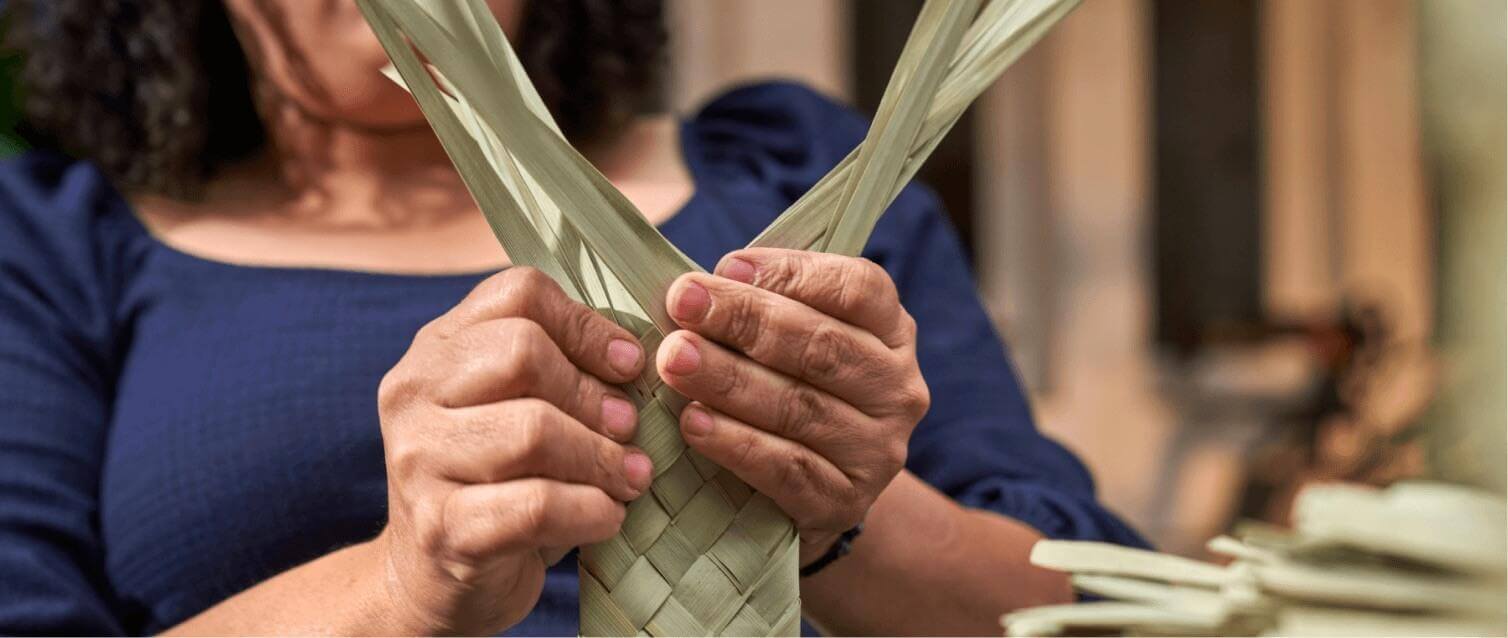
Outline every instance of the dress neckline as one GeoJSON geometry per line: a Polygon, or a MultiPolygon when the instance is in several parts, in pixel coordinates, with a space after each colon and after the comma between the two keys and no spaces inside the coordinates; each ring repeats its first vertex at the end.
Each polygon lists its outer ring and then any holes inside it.
{"type": "MultiPolygon", "coordinates": [[[[512,264],[496,269],[432,273],[361,269],[311,265],[306,266],[245,263],[234,262],[200,255],[179,248],[157,236],[137,214],[132,204],[122,195],[117,201],[123,215],[154,251],[172,260],[192,267],[216,269],[234,273],[291,276],[340,277],[369,280],[432,282],[470,282],[479,280],[508,268],[512,264]]],[[[705,198],[702,172],[690,120],[683,120],[680,125],[679,143],[682,157],[692,182],[692,191],[673,213],[655,226],[664,234],[677,226],[682,218],[705,198]]]]}

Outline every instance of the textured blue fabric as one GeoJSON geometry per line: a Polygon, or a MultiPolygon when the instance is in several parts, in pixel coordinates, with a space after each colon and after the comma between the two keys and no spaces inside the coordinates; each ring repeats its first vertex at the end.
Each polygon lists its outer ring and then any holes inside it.
{"type": "MultiPolygon", "coordinates": [[[[151,237],[96,168],[55,156],[33,153],[0,166],[0,634],[105,634],[158,632],[292,566],[377,534],[385,519],[385,477],[374,391],[382,374],[398,360],[419,327],[460,300],[485,275],[409,276],[320,269],[236,266],[178,253],[151,237]]],[[[913,437],[909,469],[963,503],[1012,516],[1054,537],[1142,544],[1139,536],[1096,503],[1089,473],[1070,453],[1038,433],[1000,341],[976,297],[959,244],[929,190],[908,187],[880,223],[866,255],[888,268],[920,326],[919,358],[936,400],[913,437]]],[[[661,227],[665,234],[703,267],[746,243],[861,139],[867,123],[853,113],[798,85],[770,83],[736,89],[714,101],[683,125],[683,146],[697,186],[691,202],[661,227]]],[[[551,570],[537,611],[510,633],[575,635],[577,618],[575,563],[570,558],[551,570]]]]}

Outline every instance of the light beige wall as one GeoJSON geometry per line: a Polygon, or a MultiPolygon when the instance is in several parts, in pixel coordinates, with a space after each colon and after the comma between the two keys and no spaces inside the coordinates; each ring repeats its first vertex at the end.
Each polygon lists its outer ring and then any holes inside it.
{"type": "Polygon", "coordinates": [[[1324,316],[1337,310],[1342,294],[1358,294],[1386,300],[1400,338],[1417,341],[1427,336],[1433,324],[1433,229],[1425,199],[1416,79],[1415,3],[1410,0],[1268,0],[1262,4],[1263,114],[1266,183],[1264,253],[1267,308],[1280,316],[1324,316]]]}
{"type": "Polygon", "coordinates": [[[1415,3],[1410,0],[1336,0],[1339,21],[1343,26],[1337,34],[1337,129],[1341,171],[1337,178],[1343,230],[1341,237],[1343,286],[1391,300],[1398,337],[1414,341],[1427,338],[1432,328],[1434,267],[1431,246],[1434,230],[1426,208],[1422,171],[1416,74],[1415,3]]]}
{"type": "Polygon", "coordinates": [[[1262,132],[1265,149],[1263,160],[1266,195],[1263,222],[1264,303],[1270,311],[1285,317],[1324,317],[1337,310],[1340,288],[1339,244],[1335,192],[1337,153],[1330,128],[1334,90],[1330,78],[1332,4],[1310,0],[1268,0],[1261,6],[1262,132]]]}
{"type": "Polygon", "coordinates": [[[978,258],[982,290],[1033,385],[1040,426],[1081,454],[1095,474],[1106,502],[1147,529],[1150,486],[1172,418],[1156,387],[1156,367],[1151,344],[1151,278],[1148,241],[1150,170],[1150,8],[1145,0],[1087,0],[987,94],[978,111],[978,258]]]}
{"type": "Polygon", "coordinates": [[[680,112],[689,111],[731,84],[757,78],[780,77],[797,79],[829,94],[845,99],[851,96],[849,0],[669,0],[668,21],[671,40],[671,105],[680,112]]]}
{"type": "Polygon", "coordinates": [[[1052,390],[1046,383],[1052,378],[1054,357],[1052,338],[1055,319],[1058,251],[1047,163],[1049,137],[1046,125],[1049,105],[1044,93],[1049,82],[1052,37],[1023,56],[977,103],[974,123],[976,135],[975,198],[976,263],[982,299],[1009,343],[1014,361],[1027,388],[1037,395],[1052,390]]]}

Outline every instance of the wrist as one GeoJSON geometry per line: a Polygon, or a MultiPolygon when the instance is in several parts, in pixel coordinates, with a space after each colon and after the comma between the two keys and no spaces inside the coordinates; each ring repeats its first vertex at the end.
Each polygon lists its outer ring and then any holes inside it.
{"type": "Polygon", "coordinates": [[[804,568],[819,559],[831,550],[841,536],[841,531],[823,531],[819,532],[808,532],[800,534],[799,553],[799,565],[804,568]]]}
{"type": "Polygon", "coordinates": [[[390,530],[385,529],[379,536],[365,544],[368,555],[369,572],[373,581],[373,617],[378,619],[383,628],[379,633],[394,635],[435,635],[443,630],[443,626],[420,605],[411,584],[406,582],[391,550],[390,530]]]}
{"type": "Polygon", "coordinates": [[[827,542],[827,549],[822,553],[809,561],[804,562],[799,575],[803,578],[813,576],[824,570],[832,564],[851,553],[853,548],[853,541],[865,530],[862,522],[852,528],[840,533],[833,539],[827,542]]]}

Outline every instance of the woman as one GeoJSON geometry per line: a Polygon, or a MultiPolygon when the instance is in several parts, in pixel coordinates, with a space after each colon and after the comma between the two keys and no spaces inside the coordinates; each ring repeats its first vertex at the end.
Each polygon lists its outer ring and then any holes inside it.
{"type": "MultiPolygon", "coordinates": [[[[34,132],[84,162],[34,152],[0,172],[0,633],[574,633],[576,568],[566,549],[614,535],[628,501],[644,494],[653,468],[630,444],[636,415],[613,384],[632,378],[650,358],[626,332],[569,299],[538,272],[508,265],[413,102],[378,73],[386,58],[351,2],[294,0],[48,0],[14,15],[34,132]]],[[[974,295],[958,243],[926,189],[909,186],[880,223],[864,260],[789,251],[737,251],[861,139],[867,123],[822,97],[788,83],[748,86],[721,96],[685,122],[642,113],[653,97],[663,38],[657,1],[492,2],[567,135],[675,243],[716,274],[683,276],[666,299],[681,329],[660,345],[654,361],[665,380],[694,401],[680,422],[688,443],[772,497],[799,525],[803,565],[831,556],[838,537],[863,522],[852,551],[801,582],[807,618],[836,633],[995,633],[1000,611],[1070,598],[1064,578],[1027,565],[1029,546],[1042,536],[1140,543],[1136,535],[1095,502],[1089,475],[1067,451],[1037,433],[999,341],[974,295]]]]}

